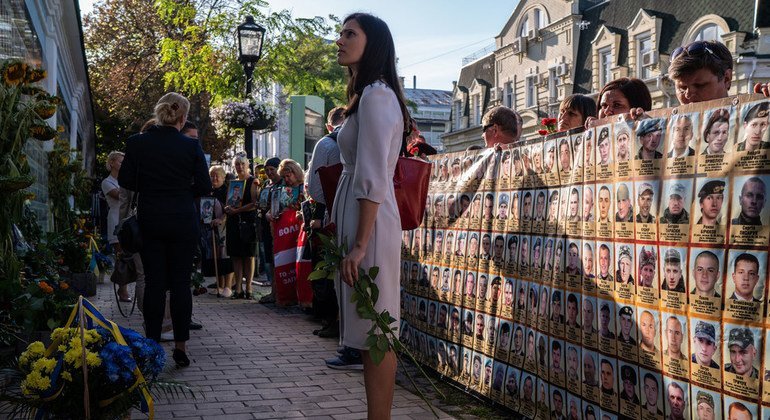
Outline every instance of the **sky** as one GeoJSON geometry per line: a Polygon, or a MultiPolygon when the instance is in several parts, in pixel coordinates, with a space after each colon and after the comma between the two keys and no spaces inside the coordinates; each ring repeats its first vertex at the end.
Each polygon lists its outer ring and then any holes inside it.
{"type": "MultiPolygon", "coordinates": [[[[417,88],[452,90],[452,82],[458,79],[462,59],[494,44],[494,37],[498,35],[518,4],[518,0],[424,0],[420,1],[408,0],[268,0],[271,10],[276,11],[286,9],[292,12],[292,17],[306,17],[335,15],[341,19],[349,13],[359,11],[369,12],[381,18],[388,24],[393,35],[399,62],[399,74],[406,79],[405,84],[407,88],[413,88],[413,76],[417,77],[417,88]]],[[[94,0],[80,0],[81,11],[84,15],[91,11],[94,0]]]]}

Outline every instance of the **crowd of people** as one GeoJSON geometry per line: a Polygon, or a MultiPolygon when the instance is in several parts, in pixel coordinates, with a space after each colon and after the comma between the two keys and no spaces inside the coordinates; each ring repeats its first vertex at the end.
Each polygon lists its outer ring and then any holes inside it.
{"type": "MultiPolygon", "coordinates": [[[[330,368],[363,369],[370,418],[388,418],[392,403],[396,366],[396,356],[390,351],[379,364],[372,361],[366,343],[371,323],[360,318],[350,298],[359,268],[380,267],[376,282],[381,292],[375,309],[389,311],[399,326],[401,237],[399,212],[391,179],[402,150],[420,158],[437,152],[423,140],[410,117],[396,71],[395,49],[389,27],[381,20],[368,14],[356,13],[344,19],[338,42],[337,62],[348,69],[347,105],[330,110],[326,128],[330,133],[317,142],[307,170],[291,159],[271,158],[256,167],[242,154],[232,160],[232,175],[221,165],[208,166],[197,137],[197,127],[187,120],[190,102],[178,93],[166,93],[155,106],[153,119],[127,141],[125,152],[111,152],[106,163],[110,175],[101,185],[109,206],[107,238],[121,258],[132,258],[137,268],[136,302],[143,315],[146,335],[154,340],[174,340],[173,358],[179,367],[190,365],[186,344],[190,337],[189,330],[202,327],[193,321],[190,282],[196,254],[203,276],[213,277],[217,298],[254,299],[253,284],[272,286],[277,266],[285,264],[282,250],[274,250],[277,221],[287,214],[302,224],[309,251],[295,260],[309,259],[313,265],[322,258],[316,235],[333,226],[339,243],[347,244],[348,254],[344,257],[336,280],[313,281],[312,298],[278,299],[280,304],[299,303],[323,323],[314,333],[321,337],[340,338],[340,354],[326,361],[330,368]],[[136,211],[143,239],[142,251],[132,255],[122,250],[115,233],[120,223],[131,211],[136,211]],[[343,168],[333,203],[326,200],[317,169],[341,163],[343,168]],[[265,272],[266,282],[254,282],[255,273],[265,272]],[[211,220],[202,219],[202,206],[211,220]]],[[[685,104],[727,97],[732,79],[733,56],[720,42],[698,41],[674,50],[669,71],[679,102],[685,104]]],[[[587,95],[570,95],[560,104],[557,130],[561,131],[591,126],[597,119],[620,114],[635,121],[652,109],[651,95],[643,81],[629,77],[611,81],[599,91],[598,104],[587,95]]],[[[481,120],[484,146],[495,147],[520,141],[523,122],[516,110],[500,106],[488,110],[481,120]]],[[[724,142],[724,116],[716,115],[703,133],[714,147],[724,142]]],[[[548,150],[550,158],[532,165],[553,164],[560,156],[560,150],[548,150]]],[[[607,141],[600,132],[597,147],[603,160],[607,141]]],[[[538,197],[536,205],[543,208],[555,198],[538,197]]],[[[448,178],[461,170],[458,165],[444,168],[448,178]]],[[[276,287],[260,303],[276,302],[276,287]]],[[[120,289],[119,300],[130,301],[127,289],[120,289]]],[[[770,95],[767,85],[758,85],[755,91],[770,95]]],[[[619,141],[618,154],[633,152],[621,149],[619,141]]]]}

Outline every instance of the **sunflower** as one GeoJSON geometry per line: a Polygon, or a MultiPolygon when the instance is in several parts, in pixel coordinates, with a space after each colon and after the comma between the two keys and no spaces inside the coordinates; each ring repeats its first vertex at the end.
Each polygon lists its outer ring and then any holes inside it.
{"type": "Polygon", "coordinates": [[[41,68],[34,68],[28,67],[26,73],[25,81],[28,83],[34,83],[39,81],[43,79],[47,76],[47,72],[41,68]]]}
{"type": "Polygon", "coordinates": [[[8,62],[3,70],[2,75],[3,83],[7,86],[15,86],[23,83],[25,78],[27,66],[25,63],[18,61],[12,61],[8,62]]]}
{"type": "Polygon", "coordinates": [[[56,105],[50,102],[46,101],[41,101],[35,106],[34,111],[38,115],[43,119],[47,119],[52,117],[55,113],[57,109],[56,105]]]}
{"type": "Polygon", "coordinates": [[[30,129],[30,135],[35,139],[43,141],[50,140],[56,137],[57,133],[56,129],[53,128],[46,124],[35,124],[30,129]]]}

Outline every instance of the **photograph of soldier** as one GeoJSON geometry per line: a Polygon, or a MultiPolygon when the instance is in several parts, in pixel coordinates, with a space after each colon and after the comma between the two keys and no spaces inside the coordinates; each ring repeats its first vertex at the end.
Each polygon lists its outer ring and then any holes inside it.
{"type": "Polygon", "coordinates": [[[520,220],[525,221],[532,221],[533,202],[532,204],[533,198],[531,191],[526,191],[523,196],[522,203],[522,208],[520,218],[520,220]]]}
{"type": "Polygon", "coordinates": [[[564,413],[564,397],[562,391],[554,387],[551,392],[551,405],[552,409],[550,413],[550,418],[554,420],[568,420],[564,413]]]}
{"type": "MultiPolygon", "coordinates": [[[[543,258],[541,268],[550,272],[553,268],[553,264],[554,238],[545,238],[545,245],[543,254],[543,258]]],[[[550,274],[547,276],[550,277],[550,274]]]]}
{"type": "Polygon", "coordinates": [[[441,182],[447,181],[449,178],[449,172],[446,159],[442,159],[439,163],[439,177],[438,181],[441,182]]]}
{"type": "Polygon", "coordinates": [[[430,326],[436,326],[437,310],[437,302],[435,301],[430,301],[430,302],[428,306],[428,317],[427,321],[430,326]]]}
{"type": "Polygon", "coordinates": [[[719,395],[693,385],[691,386],[692,404],[692,412],[694,420],[714,420],[719,417],[721,417],[722,412],[721,407],[721,396],[719,395]]]}
{"type": "Polygon", "coordinates": [[[525,281],[520,279],[519,282],[519,286],[517,298],[516,308],[522,310],[522,314],[526,307],[526,290],[529,284],[525,281]]]}
{"type": "Polygon", "coordinates": [[[486,193],[484,197],[482,216],[483,220],[492,220],[494,216],[493,212],[494,210],[494,203],[495,201],[494,194],[490,193],[486,193]]]}
{"type": "Polygon", "coordinates": [[[667,417],[668,420],[685,420],[685,411],[689,416],[689,405],[688,401],[689,391],[689,386],[687,383],[676,381],[668,377],[664,377],[664,382],[666,391],[665,394],[666,399],[665,401],[667,417]]]}
{"type": "Polygon", "coordinates": [[[646,246],[642,245],[639,252],[638,263],[638,282],[639,286],[657,288],[657,273],[656,266],[657,258],[654,246],[646,246]]]}
{"type": "Polygon", "coordinates": [[[444,242],[443,237],[443,230],[435,230],[435,239],[431,240],[430,230],[426,230],[426,235],[425,241],[426,247],[426,253],[431,254],[435,249],[435,253],[439,260],[442,256],[444,242]]]}
{"type": "Polygon", "coordinates": [[[721,179],[712,179],[704,178],[698,180],[698,184],[702,184],[698,190],[698,196],[700,211],[700,216],[695,224],[699,225],[714,226],[722,225],[722,216],[721,212],[723,204],[726,187],[726,182],[721,179]]]}
{"type": "Polygon", "coordinates": [[[526,355],[525,364],[530,370],[535,368],[536,364],[535,334],[534,330],[530,330],[527,334],[526,349],[525,353],[526,355]]]}
{"type": "Polygon", "coordinates": [[[506,369],[505,365],[501,363],[496,361],[494,364],[494,371],[493,376],[492,383],[491,387],[496,399],[502,400],[503,385],[505,378],[505,373],[506,369]]]}
{"type": "Polygon", "coordinates": [[[615,152],[618,163],[629,161],[631,156],[631,130],[628,124],[624,122],[615,124],[615,133],[616,141],[615,152]]]}
{"type": "Polygon", "coordinates": [[[665,119],[643,119],[637,123],[636,133],[638,149],[635,158],[638,160],[649,160],[662,158],[663,154],[659,151],[664,137],[665,123],[665,119]]]}
{"type": "Polygon", "coordinates": [[[551,297],[551,312],[550,319],[552,323],[563,324],[565,320],[564,309],[562,303],[562,298],[563,292],[560,290],[553,290],[551,297]]]}
{"type": "Polygon", "coordinates": [[[556,246],[554,253],[554,266],[553,268],[554,274],[560,274],[564,266],[564,239],[557,239],[556,246]]]}
{"type": "Polygon", "coordinates": [[[613,161],[613,157],[609,130],[609,126],[604,126],[597,129],[599,133],[597,140],[597,161],[599,165],[610,165],[613,161]]]}
{"type": "Polygon", "coordinates": [[[725,409],[724,418],[730,420],[753,420],[757,414],[757,405],[746,401],[742,401],[730,396],[724,395],[724,403],[725,409]]]}
{"type": "Polygon", "coordinates": [[[505,240],[502,234],[497,234],[494,238],[493,250],[492,259],[496,264],[502,264],[504,260],[505,244],[505,240]]]}
{"type": "Polygon", "coordinates": [[[570,241],[568,249],[567,262],[567,269],[566,271],[568,275],[574,275],[578,276],[583,274],[582,266],[580,254],[580,249],[579,242],[570,241]]]}
{"type": "Polygon", "coordinates": [[[725,152],[725,148],[728,143],[728,139],[730,132],[731,111],[727,109],[721,108],[705,112],[706,124],[703,131],[703,144],[701,147],[701,155],[723,155],[725,152]]]}
{"type": "Polygon", "coordinates": [[[486,339],[487,351],[493,351],[495,347],[497,340],[498,319],[491,315],[486,317],[486,326],[487,330],[486,335],[486,339]]]}
{"type": "Polygon", "coordinates": [[[536,192],[535,208],[535,212],[533,218],[534,222],[544,222],[546,219],[546,198],[547,190],[540,190],[536,192]]]}
{"type": "Polygon", "coordinates": [[[599,384],[598,374],[597,370],[596,353],[592,351],[586,350],[584,349],[582,356],[582,383],[585,387],[597,387],[599,384]]]}
{"type": "Polygon", "coordinates": [[[689,224],[689,214],[686,208],[690,204],[689,194],[692,181],[688,179],[672,179],[664,182],[664,188],[667,193],[667,205],[660,219],[660,223],[664,224],[689,224]]]}
{"type": "Polygon", "coordinates": [[[698,296],[708,298],[720,298],[721,285],[721,274],[722,260],[724,257],[724,251],[720,249],[709,249],[700,251],[694,250],[692,254],[696,255],[691,268],[691,296],[698,296]]]}
{"type": "Polygon", "coordinates": [[[545,141],[544,146],[545,155],[544,158],[544,173],[552,173],[556,172],[556,151],[555,140],[551,139],[545,141]]]}
{"type": "Polygon", "coordinates": [[[487,233],[483,233],[481,240],[481,249],[479,253],[479,259],[485,261],[489,261],[492,257],[492,241],[491,234],[487,233]]]}
{"type": "Polygon", "coordinates": [[[460,215],[458,208],[457,197],[455,194],[449,194],[447,197],[447,213],[449,220],[453,221],[459,217],[460,215]]]}
{"type": "Polygon", "coordinates": [[[477,283],[477,287],[476,296],[479,301],[488,300],[488,291],[489,287],[488,281],[488,277],[486,274],[479,272],[477,283]]]}
{"type": "Polygon", "coordinates": [[[574,168],[582,168],[584,162],[583,137],[582,133],[571,136],[572,144],[574,168]]]}
{"type": "Polygon", "coordinates": [[[647,415],[643,417],[657,417],[659,418],[663,416],[663,404],[661,396],[661,379],[658,373],[651,372],[644,369],[640,369],[641,384],[642,390],[642,410],[646,411],[647,415]]]}
{"type": "Polygon", "coordinates": [[[497,210],[496,215],[497,220],[502,220],[504,221],[508,219],[509,215],[509,194],[505,192],[501,192],[498,196],[497,210]]]}
{"type": "Polygon", "coordinates": [[[534,174],[543,174],[543,154],[542,143],[536,143],[531,146],[532,154],[532,163],[534,174]]]}
{"type": "Polygon", "coordinates": [[[618,313],[618,320],[619,328],[618,341],[627,345],[636,346],[637,343],[636,338],[636,329],[634,325],[634,309],[630,306],[622,306],[618,313]]]}
{"type": "Polygon", "coordinates": [[[524,337],[524,328],[520,325],[516,325],[515,328],[511,350],[511,354],[519,356],[525,356],[524,337]]]}
{"type": "Polygon", "coordinates": [[[594,139],[594,129],[588,129],[583,133],[584,139],[584,145],[585,167],[588,168],[593,169],[595,160],[594,159],[594,139]]]}
{"type": "Polygon", "coordinates": [[[463,321],[464,319],[463,328],[463,335],[472,337],[474,332],[474,326],[475,312],[472,310],[463,308],[463,321]]]}
{"type": "Polygon", "coordinates": [[[619,183],[616,191],[617,211],[615,214],[615,222],[633,222],[633,205],[631,201],[631,194],[627,183],[619,183]]]}
{"type": "Polygon", "coordinates": [[[548,378],[548,368],[550,357],[549,351],[547,346],[548,336],[538,331],[537,335],[537,339],[538,343],[537,348],[537,353],[538,371],[540,376],[548,378]]]}
{"type": "Polygon", "coordinates": [[[663,271],[664,279],[661,289],[672,292],[686,293],[684,275],[682,261],[682,253],[687,252],[683,249],[667,248],[663,256],[663,271]]]}
{"type": "Polygon", "coordinates": [[[545,285],[540,288],[540,299],[538,307],[538,313],[539,321],[546,323],[543,325],[547,325],[548,316],[549,300],[550,295],[549,294],[549,288],[545,285]]]}
{"type": "Polygon", "coordinates": [[[558,377],[563,378],[565,373],[564,366],[564,359],[565,355],[563,351],[563,341],[556,339],[551,339],[551,353],[550,368],[551,378],[558,377]]]}
{"type": "Polygon", "coordinates": [[[580,352],[581,348],[570,343],[567,343],[567,352],[566,356],[567,364],[567,369],[566,373],[567,377],[567,385],[571,390],[580,385],[580,372],[579,368],[580,352]]]}
{"type": "Polygon", "coordinates": [[[638,394],[637,379],[637,374],[636,367],[631,365],[625,364],[621,362],[620,365],[620,379],[621,385],[620,400],[636,405],[640,405],[640,399],[638,394]]]}
{"type": "Polygon", "coordinates": [[[677,360],[687,360],[687,349],[682,350],[682,344],[687,345],[687,336],[686,319],[672,314],[664,314],[663,318],[665,319],[664,330],[664,349],[663,354],[670,359],[677,360]]]}
{"type": "Polygon", "coordinates": [[[452,249],[455,243],[455,231],[451,230],[446,230],[446,238],[444,246],[443,255],[446,258],[450,258],[452,254],[452,249]]]}
{"type": "Polygon", "coordinates": [[[581,201],[580,198],[580,188],[573,187],[570,192],[568,205],[569,205],[567,217],[569,222],[577,222],[581,221],[580,206],[581,201]]]}
{"type": "Polygon", "coordinates": [[[541,378],[543,377],[538,377],[537,382],[538,391],[537,396],[537,410],[542,413],[550,413],[549,400],[549,385],[546,379],[541,378]]]}
{"type": "Polygon", "coordinates": [[[520,177],[524,175],[524,171],[523,164],[521,157],[520,150],[519,148],[514,148],[512,152],[513,168],[513,177],[520,177]]]}
{"type": "Polygon", "coordinates": [[[727,292],[733,291],[728,298],[730,300],[745,301],[758,303],[762,301],[757,296],[764,296],[764,284],[758,283],[761,276],[760,266],[758,258],[754,255],[750,253],[737,250],[733,250],[729,253],[732,263],[731,281],[728,284],[727,292]]]}
{"type": "Polygon", "coordinates": [[[595,326],[596,322],[596,314],[595,310],[596,304],[596,298],[591,296],[585,296],[583,300],[582,320],[583,324],[583,328],[584,336],[587,334],[592,335],[597,333],[598,331],[595,326]]]}
{"type": "Polygon", "coordinates": [[[579,301],[577,295],[574,293],[569,293],[567,297],[566,316],[566,322],[567,326],[579,330],[581,327],[579,316],[580,314],[579,301]]]}
{"type": "Polygon", "coordinates": [[[511,343],[511,332],[512,324],[508,321],[506,321],[501,318],[499,325],[499,330],[498,334],[499,338],[497,341],[497,346],[498,350],[504,352],[504,354],[509,350],[511,343]]]}
{"type": "Polygon", "coordinates": [[[582,264],[583,274],[585,278],[595,278],[594,269],[594,254],[592,245],[592,241],[583,241],[583,249],[582,264]]]}
{"type": "Polygon", "coordinates": [[[610,245],[603,243],[599,243],[598,260],[598,271],[597,276],[599,280],[604,281],[612,282],[614,278],[611,272],[612,250],[610,245]]]}
{"type": "Polygon", "coordinates": [[[612,203],[613,205],[612,193],[610,187],[606,185],[601,185],[603,186],[599,186],[598,199],[598,222],[603,223],[611,223],[614,215],[612,203]]]}
{"type": "MultiPolygon", "coordinates": [[[[466,273],[465,284],[465,290],[464,294],[467,299],[472,299],[476,297],[476,276],[474,272],[469,271],[466,273]]],[[[468,301],[473,303],[473,300],[468,301]]]]}
{"type": "Polygon", "coordinates": [[[693,352],[691,358],[692,362],[702,366],[714,369],[719,369],[719,365],[718,360],[713,360],[720,355],[716,352],[717,346],[717,338],[718,331],[713,324],[702,320],[697,320],[694,325],[692,346],[693,352]]]}
{"type": "Polygon", "coordinates": [[[505,385],[505,394],[506,404],[514,404],[518,404],[519,396],[519,388],[518,379],[520,375],[520,371],[513,367],[508,367],[506,380],[505,385]]]}
{"type": "Polygon", "coordinates": [[[735,217],[732,220],[732,225],[743,225],[758,226],[767,225],[767,211],[763,211],[767,193],[767,189],[765,181],[761,178],[756,176],[751,176],[747,177],[735,177],[735,187],[740,186],[740,192],[736,198],[733,192],[733,213],[735,217]]]}
{"type": "Polygon", "coordinates": [[[617,250],[617,266],[615,278],[617,283],[633,285],[634,284],[633,271],[633,261],[631,246],[627,244],[616,244],[617,250]]]}
{"type": "Polygon", "coordinates": [[[477,313],[475,320],[475,326],[474,335],[477,342],[486,340],[485,333],[486,319],[482,313],[477,313]]]}
{"type": "Polygon", "coordinates": [[[471,201],[469,217],[472,221],[478,221],[481,216],[481,212],[482,200],[481,193],[476,193],[473,197],[472,201],[471,201]]]}
{"type": "Polygon", "coordinates": [[[482,355],[479,353],[474,353],[472,360],[471,377],[471,382],[474,387],[480,387],[481,383],[482,375],[482,355]]]}
{"type": "Polygon", "coordinates": [[[514,281],[510,278],[506,278],[503,288],[503,306],[507,308],[513,308],[513,297],[514,281]]]}
{"type": "Polygon", "coordinates": [[[561,189],[559,197],[560,197],[559,211],[559,215],[558,220],[563,229],[564,224],[568,217],[569,201],[571,190],[570,186],[566,186],[561,189]]]}
{"type": "Polygon", "coordinates": [[[681,114],[679,115],[674,115],[671,120],[671,132],[669,148],[667,155],[668,158],[682,158],[696,155],[692,145],[697,144],[697,139],[693,143],[693,139],[697,125],[697,114],[681,114]]]}
{"type": "Polygon", "coordinates": [[[466,255],[470,258],[478,258],[479,252],[479,235],[476,231],[470,234],[470,238],[468,241],[468,249],[466,255]]]}
{"type": "Polygon", "coordinates": [[[507,234],[507,240],[506,263],[510,268],[514,267],[517,261],[518,251],[518,247],[519,239],[518,235],[512,234],[507,234]]]}
{"type": "Polygon", "coordinates": [[[600,385],[601,393],[606,396],[612,396],[616,395],[617,389],[615,378],[615,368],[616,360],[614,359],[601,357],[600,366],[600,385]]]}
{"type": "Polygon", "coordinates": [[[436,194],[434,200],[434,207],[433,212],[434,218],[443,218],[447,217],[446,207],[443,194],[436,194]]]}
{"type": "Polygon", "coordinates": [[[453,300],[457,300],[459,302],[459,298],[461,298],[463,294],[463,279],[464,281],[463,271],[460,269],[455,269],[453,277],[452,286],[452,292],[453,300]]]}
{"type": "Polygon", "coordinates": [[[459,180],[462,173],[461,162],[459,157],[455,157],[455,158],[451,160],[451,166],[450,181],[455,182],[459,180]]]}
{"type": "Polygon", "coordinates": [[[595,222],[594,211],[594,193],[593,186],[589,185],[585,185],[583,191],[583,201],[582,203],[583,207],[582,220],[585,222],[595,222]]]}
{"type": "MultiPolygon", "coordinates": [[[[500,178],[503,180],[509,180],[511,175],[511,152],[508,150],[504,150],[501,157],[500,168],[500,178]]],[[[459,169],[459,164],[458,167],[459,169]]]]}
{"type": "Polygon", "coordinates": [[[422,229],[420,228],[420,229],[416,230],[413,238],[412,245],[412,255],[418,256],[422,255],[422,249],[421,245],[423,233],[422,229]]]}
{"type": "MultiPolygon", "coordinates": [[[[583,400],[583,420],[597,420],[597,414],[598,410],[589,402],[583,400]]],[[[569,420],[575,419],[579,419],[579,415],[577,413],[569,420]]]]}
{"type": "Polygon", "coordinates": [[[656,358],[659,351],[657,344],[659,340],[658,331],[658,320],[657,311],[649,309],[639,310],[639,318],[638,322],[640,334],[640,347],[644,352],[653,353],[656,358]]]}
{"type": "Polygon", "coordinates": [[[559,201],[559,188],[552,190],[550,194],[549,203],[547,211],[547,221],[553,223],[557,222],[558,217],[559,201]]]}
{"type": "Polygon", "coordinates": [[[570,146],[568,137],[558,139],[559,167],[560,171],[566,173],[570,172],[572,169],[572,162],[570,146]]]}
{"type": "Polygon", "coordinates": [[[615,332],[615,326],[613,312],[611,309],[611,302],[602,300],[598,300],[599,310],[599,331],[600,337],[614,340],[616,337],[615,332]]]}
{"type": "Polygon", "coordinates": [[[766,135],[770,118],[770,102],[766,101],[755,103],[743,107],[742,113],[743,117],[742,119],[743,123],[741,131],[742,141],[738,142],[736,150],[739,152],[746,151],[752,151],[770,148],[770,142],[767,141],[766,135]]]}
{"type": "Polygon", "coordinates": [[[522,234],[520,242],[520,252],[518,261],[520,270],[528,270],[530,261],[529,250],[529,236],[522,234]]]}
{"type": "Polygon", "coordinates": [[[471,197],[468,193],[463,193],[460,197],[459,207],[458,211],[459,217],[467,218],[470,217],[470,209],[471,197]]]}
{"type": "Polygon", "coordinates": [[[654,188],[650,182],[642,182],[636,184],[637,190],[637,206],[638,212],[635,218],[637,223],[655,223],[657,211],[657,203],[655,199],[654,188]]]}
{"type": "Polygon", "coordinates": [[[725,350],[724,358],[725,362],[729,358],[730,362],[724,364],[724,372],[734,374],[742,377],[746,380],[759,378],[759,372],[757,367],[760,363],[757,353],[759,341],[755,339],[755,335],[751,328],[739,326],[729,325],[725,327],[728,329],[728,341],[725,350]]]}

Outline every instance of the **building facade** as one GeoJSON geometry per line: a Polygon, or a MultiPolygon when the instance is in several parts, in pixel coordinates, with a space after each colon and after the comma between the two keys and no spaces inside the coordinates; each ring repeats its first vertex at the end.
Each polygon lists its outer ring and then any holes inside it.
{"type": "Polygon", "coordinates": [[[411,116],[417,123],[417,127],[428,143],[440,153],[444,151],[444,145],[441,140],[441,136],[449,130],[452,92],[432,89],[404,88],[404,92],[405,98],[414,108],[410,110],[411,116]]]}
{"type": "MultiPolygon", "coordinates": [[[[88,74],[84,50],[79,6],[77,0],[62,1],[50,0],[0,0],[0,60],[11,59],[21,59],[34,66],[40,66],[47,70],[47,78],[40,82],[43,89],[62,98],[63,102],[55,115],[47,121],[53,127],[60,127],[64,131],[59,135],[69,139],[71,148],[76,149],[82,154],[85,168],[91,175],[96,164],[95,151],[96,138],[88,74]]],[[[47,185],[47,152],[53,149],[53,140],[45,142],[27,142],[25,152],[36,182],[28,189],[36,195],[31,205],[43,227],[50,227],[47,185]]]]}
{"type": "Polygon", "coordinates": [[[557,117],[559,103],[569,94],[580,93],[596,96],[601,87],[609,81],[621,77],[634,77],[644,80],[653,96],[653,108],[677,106],[673,84],[667,75],[671,50],[697,40],[720,40],[734,55],[734,72],[730,95],[750,92],[754,83],[770,81],[770,2],[750,0],[703,0],[692,2],[657,0],[521,0],[495,40],[496,48],[490,59],[494,62],[494,72],[475,84],[489,86],[489,101],[476,110],[463,102],[463,89],[468,89],[467,80],[479,62],[462,67],[453,100],[451,130],[443,138],[448,151],[462,149],[461,145],[481,144],[480,115],[490,107],[498,105],[508,106],[518,111],[524,120],[523,137],[536,135],[541,117],[557,117]],[[467,135],[475,138],[457,141],[467,135]]]}

